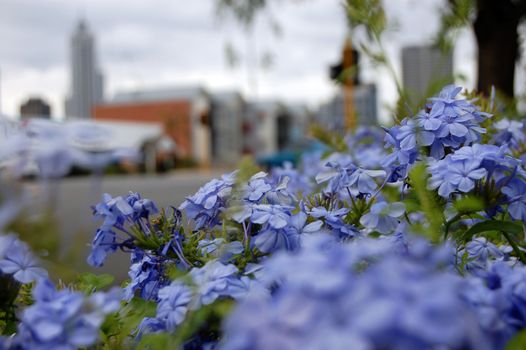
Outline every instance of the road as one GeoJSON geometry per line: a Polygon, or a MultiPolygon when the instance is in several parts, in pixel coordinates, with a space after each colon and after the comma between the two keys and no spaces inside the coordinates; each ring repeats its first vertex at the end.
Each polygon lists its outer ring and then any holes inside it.
{"type": "Polygon", "coordinates": [[[61,249],[64,254],[71,254],[72,250],[75,255],[75,269],[103,273],[107,272],[117,275],[119,281],[125,278],[129,267],[129,255],[122,252],[118,252],[108,260],[104,267],[95,270],[91,269],[84,262],[90,250],[89,246],[98,225],[92,216],[91,206],[95,204],[101,200],[102,193],[108,193],[113,196],[126,195],[130,191],[139,192],[143,198],[155,200],[159,207],[178,206],[184,201],[185,197],[194,193],[205,183],[213,178],[218,177],[227,171],[188,171],[184,170],[165,175],[155,175],[108,176],[98,180],[91,177],[67,178],[54,185],[51,189],[38,183],[29,183],[28,186],[37,199],[37,206],[51,208],[55,212],[62,241],[61,249]]]}

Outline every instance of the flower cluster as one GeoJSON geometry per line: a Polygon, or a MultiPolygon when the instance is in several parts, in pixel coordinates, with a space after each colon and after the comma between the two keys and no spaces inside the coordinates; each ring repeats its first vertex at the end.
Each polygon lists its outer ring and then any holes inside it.
{"type": "Polygon", "coordinates": [[[213,227],[219,224],[220,220],[220,215],[226,208],[226,203],[234,185],[236,172],[234,172],[223,176],[220,180],[216,179],[209,182],[199,189],[199,191],[194,195],[189,197],[181,204],[180,209],[186,211],[188,217],[195,221],[195,229],[197,230],[207,227],[213,227]]]}
{"type": "Polygon", "coordinates": [[[10,340],[12,346],[7,348],[27,350],[36,350],[59,349],[72,350],[91,346],[95,344],[99,338],[99,329],[107,314],[117,311],[120,306],[120,293],[117,288],[107,293],[97,292],[86,298],[82,293],[69,291],[65,289],[57,291],[49,280],[44,279],[39,282],[33,291],[34,304],[23,311],[18,332],[14,338],[10,340]]]}
{"type": "Polygon", "coordinates": [[[176,280],[158,291],[158,300],[156,317],[148,317],[144,319],[139,327],[141,334],[156,333],[164,331],[173,332],[184,320],[186,315],[189,310],[195,310],[202,306],[211,304],[220,298],[225,298],[242,299],[248,292],[251,285],[250,279],[246,276],[241,276],[238,272],[238,268],[231,264],[226,265],[216,260],[212,260],[201,268],[193,268],[189,273],[191,280],[191,286],[180,280],[176,280]]]}
{"type": "Polygon", "coordinates": [[[471,302],[467,303],[461,293],[467,283],[449,270],[442,271],[437,263],[444,260],[440,253],[415,242],[415,247],[404,254],[396,254],[386,242],[364,240],[355,244],[341,245],[325,236],[314,235],[305,240],[304,250],[294,255],[277,254],[264,264],[265,277],[263,282],[270,286],[276,286],[270,298],[257,293],[250,296],[236,308],[226,322],[223,349],[307,348],[312,349],[330,348],[377,349],[381,348],[398,349],[448,348],[453,349],[494,349],[495,340],[484,333],[471,302]],[[429,254],[426,260],[422,254],[429,254]]]}
{"type": "MultiPolygon", "coordinates": [[[[99,329],[105,334],[107,348],[164,347],[222,349],[504,349],[526,326],[526,245],[523,238],[526,219],[526,178],[523,124],[484,113],[470,101],[457,98],[461,88],[448,85],[415,116],[385,130],[360,129],[347,138],[326,138],[335,151],[303,155],[303,165],[296,169],[290,164],[266,172],[229,174],[209,182],[189,197],[171,215],[137,193],[114,197],[107,194],[92,210],[100,221],[87,262],[100,267],[109,254],[119,249],[131,253],[129,280],[119,292],[83,294],[66,288],[56,291],[25,246],[12,235],[0,236],[0,272],[19,288],[30,289],[32,284],[21,285],[36,279],[33,304],[20,312],[18,331],[9,338],[0,338],[0,350],[90,347],[97,342],[99,329]],[[104,317],[118,308],[120,303],[125,307],[100,329],[104,317]],[[190,220],[186,228],[182,222],[183,214],[190,220]],[[119,335],[123,328],[131,333],[119,335]]],[[[0,229],[3,221],[0,206],[0,229]]]]}
{"type": "MultiPolygon", "coordinates": [[[[427,147],[429,155],[437,160],[442,159],[449,151],[458,149],[463,146],[472,144],[480,141],[481,135],[487,131],[479,125],[491,115],[481,111],[469,101],[455,98],[463,88],[452,85],[448,85],[435,97],[429,99],[428,105],[413,118],[406,118],[398,125],[386,130],[386,146],[392,148],[393,152],[385,157],[382,164],[392,172],[399,172],[401,167],[405,168],[416,161],[422,147],[427,147]]],[[[399,180],[398,175],[393,181],[399,180]]]]}
{"type": "Polygon", "coordinates": [[[508,197],[512,214],[515,219],[521,219],[519,206],[525,202],[518,197],[524,181],[520,171],[520,161],[512,157],[505,146],[475,144],[471,146],[465,146],[448,155],[443,159],[430,164],[429,168],[431,175],[429,187],[433,189],[438,189],[438,194],[446,198],[455,193],[469,193],[475,189],[480,193],[485,190],[488,196],[494,196],[496,201],[493,205],[498,204],[497,200],[502,202],[499,197],[501,192],[508,197]]]}
{"type": "Polygon", "coordinates": [[[107,193],[103,195],[103,201],[93,207],[93,215],[104,222],[97,231],[94,239],[92,243],[92,251],[88,259],[88,263],[93,266],[102,266],[108,254],[115,251],[119,248],[133,248],[135,243],[138,239],[137,234],[130,232],[129,228],[134,227],[138,228],[139,232],[144,235],[157,235],[158,233],[155,227],[152,226],[150,221],[148,220],[150,216],[158,213],[158,209],[156,205],[153,201],[146,199],[142,199],[138,193],[131,193],[125,198],[119,196],[113,197],[107,193]],[[116,231],[124,234],[125,238],[123,239],[117,236],[116,231]]]}

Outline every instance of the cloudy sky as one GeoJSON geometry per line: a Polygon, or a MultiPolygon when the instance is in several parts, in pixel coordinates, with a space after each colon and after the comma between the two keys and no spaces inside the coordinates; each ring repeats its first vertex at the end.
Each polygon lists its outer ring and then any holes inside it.
{"type": "MultiPolygon", "coordinates": [[[[282,27],[282,35],[278,39],[273,35],[266,20],[259,20],[252,36],[248,39],[234,23],[218,21],[214,11],[214,0],[85,0],[0,0],[0,94],[1,112],[12,116],[18,113],[19,105],[29,96],[41,96],[51,103],[54,115],[60,118],[64,113],[64,100],[69,88],[69,39],[78,19],[84,16],[96,38],[99,65],[105,76],[105,96],[109,99],[117,91],[135,89],[199,84],[214,90],[237,89],[248,95],[260,99],[279,98],[287,101],[304,102],[313,107],[327,100],[336,90],[327,77],[327,67],[338,59],[347,28],[341,0],[289,0],[273,1],[271,11],[282,27]],[[274,56],[274,65],[268,70],[247,68],[247,54],[254,51],[260,53],[270,51],[274,56]],[[242,57],[240,65],[234,70],[227,65],[224,52],[225,43],[232,43],[242,57]]],[[[400,47],[409,44],[428,43],[438,26],[437,10],[443,5],[444,0],[384,0],[393,31],[386,37],[386,48],[397,68],[399,64],[400,47]]],[[[467,76],[466,87],[473,87],[475,51],[471,34],[467,30],[457,43],[454,56],[455,70],[467,76]]],[[[395,97],[393,84],[383,71],[375,70],[364,61],[363,80],[378,83],[380,88],[380,106],[391,103],[395,97]]],[[[383,109],[382,118],[388,117],[383,109]]]]}

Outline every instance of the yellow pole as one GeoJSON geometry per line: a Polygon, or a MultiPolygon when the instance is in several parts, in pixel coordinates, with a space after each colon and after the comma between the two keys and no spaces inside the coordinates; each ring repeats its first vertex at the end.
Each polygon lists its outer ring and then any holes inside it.
{"type": "Polygon", "coordinates": [[[357,126],[356,116],[354,108],[353,85],[353,75],[349,73],[353,65],[353,57],[352,46],[350,38],[347,38],[345,42],[344,48],[342,54],[343,70],[344,76],[343,87],[344,109],[344,122],[346,132],[355,130],[357,126]]]}

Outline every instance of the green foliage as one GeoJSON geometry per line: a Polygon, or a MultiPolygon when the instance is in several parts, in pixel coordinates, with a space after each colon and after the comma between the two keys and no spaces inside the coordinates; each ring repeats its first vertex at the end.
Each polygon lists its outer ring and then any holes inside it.
{"type": "Polygon", "coordinates": [[[162,333],[158,334],[147,334],[143,336],[139,342],[136,347],[137,350],[156,350],[173,349],[177,349],[181,347],[174,347],[174,338],[172,334],[166,333],[162,333]]]}
{"type": "Polygon", "coordinates": [[[176,349],[180,349],[194,337],[198,335],[200,339],[207,339],[211,341],[219,339],[221,332],[221,322],[230,312],[234,304],[233,300],[219,300],[209,305],[205,306],[193,311],[189,311],[184,321],[173,334],[164,333],[162,334],[147,334],[142,337],[136,348],[138,350],[153,350],[176,349]]]}
{"type": "Polygon", "coordinates": [[[523,228],[520,224],[508,221],[492,220],[489,220],[477,223],[470,227],[467,231],[463,233],[462,237],[464,241],[469,241],[475,235],[483,232],[494,231],[501,231],[506,232],[513,235],[518,235],[523,233],[523,228]]]}
{"type": "Polygon", "coordinates": [[[460,198],[453,202],[453,205],[455,209],[459,212],[464,213],[475,212],[480,211],[484,209],[484,205],[483,201],[479,198],[474,196],[465,196],[460,198]]]}
{"type": "Polygon", "coordinates": [[[381,0],[348,0],[346,3],[346,9],[348,21],[352,28],[362,26],[365,28],[369,38],[378,40],[386,28],[387,24],[385,12],[381,0]]]}
{"type": "Polygon", "coordinates": [[[454,41],[457,37],[460,31],[470,25],[476,9],[476,5],[475,0],[449,0],[449,6],[444,7],[441,11],[441,21],[440,28],[434,40],[437,46],[447,52],[453,48],[454,41]]]}
{"type": "Polygon", "coordinates": [[[516,333],[507,344],[505,348],[505,350],[522,350],[526,349],[526,329],[525,329],[516,333]]]}
{"type": "Polygon", "coordinates": [[[123,350],[131,348],[130,344],[132,340],[129,335],[133,335],[140,323],[144,317],[154,317],[156,313],[156,303],[152,301],[147,301],[139,298],[135,298],[123,306],[118,312],[108,316],[101,328],[103,344],[102,349],[107,350],[123,350]]]}
{"type": "Polygon", "coordinates": [[[17,297],[20,288],[20,284],[13,279],[9,276],[0,274],[0,321],[0,334],[8,335],[13,334],[16,330],[16,308],[15,301],[17,297]]]}
{"type": "Polygon", "coordinates": [[[34,252],[42,256],[49,256],[57,260],[60,247],[60,237],[58,229],[58,224],[56,219],[51,211],[46,211],[37,215],[31,215],[27,212],[21,212],[10,224],[7,229],[7,231],[12,231],[17,233],[22,240],[28,243],[34,252]]]}
{"type": "Polygon", "coordinates": [[[214,340],[218,339],[221,332],[221,320],[227,316],[231,311],[234,305],[234,301],[230,299],[225,300],[219,300],[209,305],[201,307],[200,309],[190,312],[187,316],[185,320],[175,332],[175,340],[178,348],[180,347],[198,333],[202,339],[207,339],[214,340]]]}
{"type": "Polygon", "coordinates": [[[246,183],[250,178],[252,176],[262,170],[254,161],[254,158],[250,156],[244,156],[241,160],[237,165],[238,173],[237,171],[236,182],[234,188],[239,188],[241,185],[246,183]]]}
{"type": "Polygon", "coordinates": [[[111,285],[114,281],[114,277],[108,274],[104,274],[96,275],[92,273],[85,273],[77,275],[77,280],[74,284],[75,289],[83,292],[87,294],[91,294],[92,293],[103,289],[111,285]]]}
{"type": "Polygon", "coordinates": [[[420,209],[421,209],[425,216],[429,225],[426,230],[422,230],[430,241],[435,243],[439,242],[441,236],[440,232],[444,217],[442,208],[439,207],[439,205],[435,199],[434,193],[427,189],[427,178],[428,176],[425,165],[421,163],[414,166],[409,175],[410,183],[418,201],[420,209]]]}
{"type": "Polygon", "coordinates": [[[263,10],[264,10],[268,3],[267,0],[218,0],[216,3],[216,12],[219,17],[223,18],[230,15],[246,29],[250,28],[254,23],[256,16],[263,10]]]}

